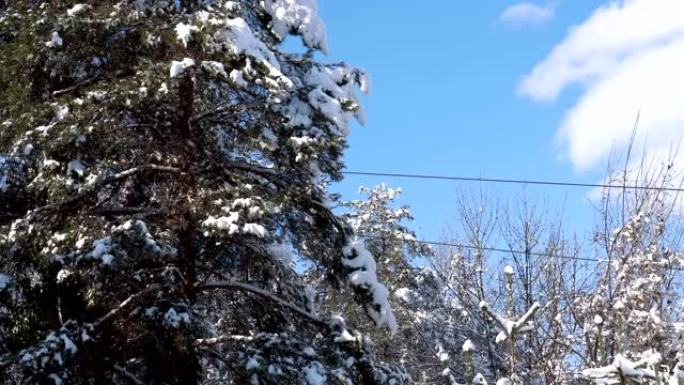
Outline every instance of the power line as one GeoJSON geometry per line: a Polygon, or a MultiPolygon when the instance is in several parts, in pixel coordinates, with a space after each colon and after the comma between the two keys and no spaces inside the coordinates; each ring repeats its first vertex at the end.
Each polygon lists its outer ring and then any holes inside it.
{"type": "MultiPolygon", "coordinates": [[[[570,187],[613,188],[639,190],[646,190],[676,192],[684,192],[684,188],[643,186],[635,185],[598,184],[575,182],[549,181],[521,179],[509,179],[453,176],[377,172],[353,171],[343,171],[342,173],[346,175],[369,176],[379,176],[405,178],[476,182],[543,185],[570,187]]],[[[445,242],[418,240],[404,240],[405,241],[440,246],[445,246],[469,249],[482,250],[505,253],[518,254],[524,254],[543,257],[552,257],[561,259],[599,263],[606,263],[609,261],[600,259],[529,251],[482,246],[445,242]]],[[[684,271],[684,268],[673,268],[673,270],[684,271]]]]}
{"type": "MultiPolygon", "coordinates": [[[[592,258],[549,253],[500,248],[485,246],[470,245],[466,244],[446,242],[418,240],[396,239],[401,241],[440,246],[444,246],[468,249],[481,250],[514,254],[525,254],[533,256],[548,257],[578,261],[583,261],[597,263],[606,263],[609,261],[602,259],[592,258]]],[[[684,271],[684,269],[682,268],[673,267],[672,270],[679,271],[684,271]]]]}
{"type": "Polygon", "coordinates": [[[444,246],[477,250],[482,250],[505,253],[518,254],[525,254],[533,256],[547,257],[551,257],[563,259],[585,261],[599,263],[604,263],[608,261],[604,260],[591,258],[548,253],[529,251],[482,246],[471,245],[456,243],[431,241],[415,240],[406,240],[409,242],[419,243],[440,246],[444,246]]]}
{"type": "Polygon", "coordinates": [[[378,176],[417,179],[442,180],[472,182],[517,184],[538,185],[542,185],[568,187],[607,188],[638,190],[646,190],[676,192],[684,192],[684,188],[643,186],[635,185],[627,185],[605,184],[592,183],[570,182],[540,180],[518,179],[489,178],[477,177],[452,176],[419,174],[396,173],[378,172],[355,171],[343,171],[342,173],[346,175],[365,176],[378,176]]]}

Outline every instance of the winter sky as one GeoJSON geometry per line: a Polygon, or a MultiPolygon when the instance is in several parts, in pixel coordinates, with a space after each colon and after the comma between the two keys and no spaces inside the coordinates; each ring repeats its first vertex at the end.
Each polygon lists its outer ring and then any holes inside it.
{"type": "MultiPolygon", "coordinates": [[[[429,1],[401,0],[390,2],[349,0],[320,2],[320,11],[327,24],[331,61],[344,60],[365,68],[374,80],[372,94],[364,99],[368,122],[365,127],[353,129],[346,158],[349,170],[596,182],[602,181],[610,152],[628,143],[636,116],[640,113],[636,158],[644,151],[664,159],[684,136],[684,0],[577,1],[429,1]]],[[[413,206],[419,235],[436,240],[447,221],[455,221],[456,193],[461,190],[475,192],[484,191],[502,199],[512,199],[525,191],[548,208],[562,209],[562,217],[574,230],[588,230],[593,208],[587,202],[588,190],[526,186],[513,187],[385,178],[349,177],[337,188],[348,198],[356,198],[355,191],[359,184],[372,185],[381,182],[404,187],[403,203],[413,206]]],[[[678,162],[684,168],[684,157],[679,157],[678,162]]]]}

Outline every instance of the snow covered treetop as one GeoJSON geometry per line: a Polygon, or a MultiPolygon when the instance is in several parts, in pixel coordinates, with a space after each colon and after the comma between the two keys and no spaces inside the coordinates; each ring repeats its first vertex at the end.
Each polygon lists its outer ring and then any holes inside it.
{"type": "Polygon", "coordinates": [[[318,6],[316,0],[262,0],[262,5],[266,11],[273,17],[270,26],[271,30],[281,41],[285,39],[290,32],[301,36],[304,44],[308,47],[314,49],[320,49],[323,53],[328,53],[328,47],[326,39],[325,24],[318,18],[318,6]]]}

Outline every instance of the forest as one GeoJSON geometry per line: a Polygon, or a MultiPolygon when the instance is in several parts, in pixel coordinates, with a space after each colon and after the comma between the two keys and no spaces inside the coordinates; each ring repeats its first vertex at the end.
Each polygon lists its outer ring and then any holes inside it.
{"type": "Polygon", "coordinates": [[[439,242],[425,242],[416,235],[411,207],[401,203],[402,188],[381,184],[359,188],[362,198],[348,201],[330,187],[343,178],[350,129],[365,121],[361,95],[370,92],[369,74],[347,62],[327,62],[326,29],[315,0],[80,0],[0,0],[0,385],[87,385],[352,384],[421,385],[684,384],[684,295],[680,175],[671,162],[643,160],[633,169],[629,152],[613,159],[596,199],[591,237],[578,237],[565,230],[561,213],[530,193],[505,202],[486,192],[464,191],[456,195],[455,225],[446,229],[439,242]],[[298,39],[304,50],[289,50],[285,39],[298,39]]]}

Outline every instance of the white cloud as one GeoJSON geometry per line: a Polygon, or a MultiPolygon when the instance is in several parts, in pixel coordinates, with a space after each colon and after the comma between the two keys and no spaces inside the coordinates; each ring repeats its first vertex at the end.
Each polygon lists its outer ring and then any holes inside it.
{"type": "Polygon", "coordinates": [[[517,26],[533,24],[541,24],[551,20],[555,14],[555,3],[550,3],[544,6],[537,5],[529,2],[521,2],[510,6],[505,9],[500,16],[500,20],[505,23],[510,25],[517,26]]]}
{"type": "Polygon", "coordinates": [[[624,60],[613,70],[603,76],[590,87],[575,106],[567,112],[559,132],[559,138],[566,144],[567,154],[579,170],[587,169],[604,160],[612,146],[620,147],[628,144],[636,114],[641,111],[638,130],[637,143],[646,143],[650,146],[660,146],[682,137],[684,130],[684,109],[681,104],[684,99],[684,37],[664,46],[645,50],[624,60]]]}
{"type": "MultiPolygon", "coordinates": [[[[684,48],[684,0],[628,0],[611,3],[598,9],[583,23],[571,29],[563,41],[556,46],[545,59],[538,63],[519,85],[519,92],[537,101],[552,101],[565,89],[577,83],[585,90],[578,101],[566,113],[558,133],[558,138],[564,152],[578,171],[582,171],[603,165],[612,150],[628,144],[637,113],[641,111],[636,147],[635,160],[645,152],[655,156],[672,144],[677,145],[684,137],[684,48]]],[[[678,157],[679,166],[684,168],[684,159],[678,157]]]]}
{"type": "Polygon", "coordinates": [[[519,88],[520,92],[538,100],[553,100],[567,86],[573,83],[589,81],[613,70],[627,56],[654,45],[663,44],[674,38],[679,37],[684,33],[684,0],[633,0],[629,1],[614,2],[597,10],[583,23],[571,29],[565,39],[553,49],[551,53],[526,76],[519,88]]]}

